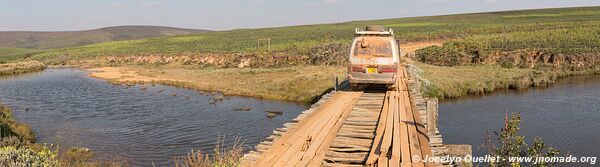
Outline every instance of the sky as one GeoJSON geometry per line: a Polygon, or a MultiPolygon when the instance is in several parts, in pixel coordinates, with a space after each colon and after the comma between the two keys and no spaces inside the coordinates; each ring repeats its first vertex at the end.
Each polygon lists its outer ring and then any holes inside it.
{"type": "Polygon", "coordinates": [[[600,0],[98,0],[94,1],[88,0],[0,0],[0,31],[64,31],[92,29],[111,26],[128,25],[148,25],[167,26],[197,29],[222,30],[245,28],[273,27],[310,24],[344,22],[348,21],[436,15],[493,11],[540,8],[568,7],[583,6],[600,6],[600,0]]]}

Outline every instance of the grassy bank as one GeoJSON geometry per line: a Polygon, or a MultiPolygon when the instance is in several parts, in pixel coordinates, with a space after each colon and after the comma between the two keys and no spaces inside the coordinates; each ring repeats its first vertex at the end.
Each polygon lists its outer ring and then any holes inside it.
{"type": "Polygon", "coordinates": [[[20,48],[0,48],[0,64],[3,64],[21,60],[31,56],[35,54],[40,53],[43,51],[41,50],[36,49],[20,48]]]}
{"type": "Polygon", "coordinates": [[[108,80],[117,83],[159,83],[201,90],[208,91],[218,91],[228,95],[238,95],[269,99],[297,101],[308,102],[312,101],[329,88],[333,87],[333,78],[335,74],[342,79],[346,69],[345,67],[331,66],[302,66],[279,68],[196,68],[188,66],[173,65],[153,66],[133,66],[94,68],[89,70],[94,71],[91,76],[108,80]]]}
{"type": "Polygon", "coordinates": [[[423,90],[427,96],[434,97],[457,97],[469,94],[479,94],[488,93],[498,89],[522,89],[532,87],[543,87],[553,84],[559,78],[563,77],[579,75],[600,74],[600,69],[592,69],[579,71],[563,70],[543,70],[524,68],[507,68],[495,65],[481,65],[459,66],[448,67],[446,66],[438,66],[411,61],[409,61],[423,71],[421,76],[430,82],[430,85],[423,90]]]}
{"type": "Polygon", "coordinates": [[[12,136],[16,137],[20,141],[27,143],[34,143],[36,138],[34,134],[28,125],[18,122],[15,121],[12,116],[12,112],[10,108],[1,104],[0,105],[0,138],[3,138],[12,136]]]}
{"type": "Polygon", "coordinates": [[[28,61],[26,62],[20,62],[5,64],[0,64],[0,76],[5,75],[19,74],[24,73],[31,72],[40,71],[46,68],[47,67],[43,64],[39,62],[33,61],[28,61]]]}

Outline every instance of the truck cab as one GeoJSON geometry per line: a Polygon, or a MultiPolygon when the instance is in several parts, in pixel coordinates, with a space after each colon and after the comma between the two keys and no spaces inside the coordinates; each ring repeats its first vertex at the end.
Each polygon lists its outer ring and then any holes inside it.
{"type": "Polygon", "coordinates": [[[392,29],[387,30],[382,26],[367,26],[366,30],[356,29],[355,33],[355,37],[353,41],[349,57],[348,76],[349,83],[355,88],[362,85],[385,85],[389,86],[394,84],[397,78],[396,74],[398,71],[400,59],[400,50],[394,36],[392,29]]]}

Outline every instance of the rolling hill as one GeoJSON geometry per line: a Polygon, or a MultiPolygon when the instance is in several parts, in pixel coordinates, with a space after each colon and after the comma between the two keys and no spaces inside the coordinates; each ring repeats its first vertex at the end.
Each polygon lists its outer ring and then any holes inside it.
{"type": "Polygon", "coordinates": [[[204,32],[208,30],[184,29],[171,27],[151,26],[118,26],[114,27],[109,27],[91,30],[75,31],[40,32],[24,31],[0,31],[0,47],[7,48],[21,48],[44,49],[60,48],[78,46],[113,41],[130,40],[164,36],[188,34],[193,33],[204,32]]]}
{"type": "Polygon", "coordinates": [[[380,24],[394,29],[397,38],[403,42],[428,41],[469,41],[474,44],[475,50],[479,49],[487,51],[494,50],[517,50],[528,49],[559,53],[600,53],[600,7],[579,7],[575,8],[565,8],[543,9],[464,14],[375,20],[340,23],[254,29],[243,29],[211,32],[136,40],[120,41],[95,44],[69,48],[55,49],[32,57],[48,63],[55,63],[71,60],[95,58],[99,56],[115,56],[124,55],[131,56],[155,54],[171,55],[182,54],[218,54],[257,53],[257,39],[266,38],[271,38],[271,51],[277,52],[289,55],[303,55],[310,54],[315,47],[325,46],[329,44],[348,46],[352,39],[355,28],[360,28],[372,24],[380,24]]]}

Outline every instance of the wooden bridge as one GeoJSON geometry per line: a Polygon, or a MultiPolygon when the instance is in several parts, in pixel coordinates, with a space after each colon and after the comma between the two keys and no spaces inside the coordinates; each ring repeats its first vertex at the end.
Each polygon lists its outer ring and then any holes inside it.
{"type": "Polygon", "coordinates": [[[257,166],[261,167],[278,166],[440,166],[449,164],[425,163],[420,160],[424,157],[442,156],[444,148],[437,127],[437,101],[426,101],[420,95],[416,81],[409,76],[406,69],[402,68],[398,73],[397,90],[392,91],[372,89],[360,92],[352,91],[337,91],[326,95],[310,109],[299,115],[293,122],[284,124],[285,128],[278,128],[267,140],[262,142],[242,158],[241,166],[257,166]]]}

